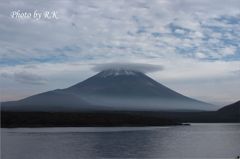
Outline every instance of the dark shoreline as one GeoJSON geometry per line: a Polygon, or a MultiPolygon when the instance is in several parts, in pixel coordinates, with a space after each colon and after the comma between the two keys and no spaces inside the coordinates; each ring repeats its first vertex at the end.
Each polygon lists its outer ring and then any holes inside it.
{"type": "Polygon", "coordinates": [[[84,112],[7,112],[1,111],[1,127],[4,128],[30,127],[94,127],[104,127],[129,126],[133,127],[146,126],[168,126],[189,125],[186,123],[239,123],[240,119],[238,114],[234,115],[235,114],[218,111],[200,112],[172,112],[140,111],[106,111],[84,112]]]}
{"type": "Polygon", "coordinates": [[[4,128],[28,127],[101,127],[105,127],[128,126],[136,126],[134,127],[143,126],[168,126],[183,125],[179,122],[178,122],[160,117],[148,115],[144,113],[134,112],[73,112],[16,112],[1,112],[1,127],[4,128]]]}

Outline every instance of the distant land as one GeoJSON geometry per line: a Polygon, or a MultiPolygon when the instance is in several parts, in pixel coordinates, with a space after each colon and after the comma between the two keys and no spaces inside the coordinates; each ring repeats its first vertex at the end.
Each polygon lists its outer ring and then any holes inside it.
{"type": "Polygon", "coordinates": [[[197,122],[201,123],[232,122],[240,122],[240,101],[216,110],[216,106],[184,96],[155,81],[141,72],[130,70],[105,70],[84,81],[65,89],[59,89],[31,96],[18,101],[4,102],[1,105],[1,127],[69,127],[92,126],[155,126],[178,125],[184,125],[181,123],[186,123],[197,122]]]}
{"type": "Polygon", "coordinates": [[[149,112],[143,111],[110,111],[88,112],[7,112],[1,111],[1,127],[11,128],[18,127],[67,127],[96,126],[167,126],[186,125],[184,123],[240,123],[240,101],[237,102],[232,104],[224,107],[216,111],[189,112],[165,112],[153,111],[149,112]]]}
{"type": "Polygon", "coordinates": [[[157,82],[143,73],[135,70],[117,69],[108,69],[100,72],[84,81],[64,89],[59,89],[42,93],[28,97],[24,99],[16,101],[4,102],[2,103],[1,107],[3,111],[47,112],[71,112],[94,111],[204,111],[217,110],[217,107],[211,104],[187,97],[157,82]]]}

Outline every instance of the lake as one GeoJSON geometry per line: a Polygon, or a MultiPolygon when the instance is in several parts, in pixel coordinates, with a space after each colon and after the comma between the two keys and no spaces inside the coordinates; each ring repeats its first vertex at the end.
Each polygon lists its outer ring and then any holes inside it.
{"type": "Polygon", "coordinates": [[[233,158],[240,154],[240,124],[193,124],[190,126],[156,127],[114,127],[110,128],[104,127],[93,127],[89,128],[85,127],[77,128],[15,128],[9,129],[1,128],[1,159],[67,159],[90,158],[233,158]]]}

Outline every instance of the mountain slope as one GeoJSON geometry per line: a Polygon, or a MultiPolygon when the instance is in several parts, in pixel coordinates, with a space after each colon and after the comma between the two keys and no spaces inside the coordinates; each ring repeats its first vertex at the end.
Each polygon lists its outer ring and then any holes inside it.
{"type": "Polygon", "coordinates": [[[169,110],[174,111],[211,110],[215,108],[212,105],[187,97],[180,94],[155,81],[141,72],[130,70],[105,70],[91,77],[84,81],[65,89],[61,89],[47,92],[36,95],[14,102],[6,102],[2,103],[2,109],[8,111],[8,110],[27,111],[79,111],[102,110],[132,110],[136,111],[141,110],[169,110]]]}
{"type": "Polygon", "coordinates": [[[226,106],[218,110],[219,112],[232,113],[238,113],[240,116],[240,101],[238,101],[234,103],[226,106]]]}
{"type": "Polygon", "coordinates": [[[236,102],[227,106],[224,107],[218,110],[217,112],[219,116],[219,118],[225,120],[223,121],[232,122],[240,122],[240,101],[239,101],[237,102],[236,102]]]}
{"type": "Polygon", "coordinates": [[[114,74],[112,70],[105,70],[107,71],[103,71],[96,75],[88,79],[69,88],[67,90],[79,92],[83,92],[86,94],[98,94],[110,96],[125,97],[153,97],[172,98],[176,98],[183,97],[182,95],[178,93],[173,91],[157,82],[140,72],[132,71],[126,71],[125,73],[122,71],[116,71],[114,74]]]}
{"type": "Polygon", "coordinates": [[[77,94],[68,93],[64,91],[60,90],[53,90],[55,91],[51,91],[31,96],[27,98],[18,101],[6,102],[2,103],[2,110],[15,111],[22,111],[20,110],[27,111],[41,111],[45,112],[52,111],[64,111],[68,110],[69,111],[75,111],[80,104],[82,110],[90,109],[86,106],[89,106],[89,103],[86,102],[81,99],[81,97],[76,95],[77,94]]]}

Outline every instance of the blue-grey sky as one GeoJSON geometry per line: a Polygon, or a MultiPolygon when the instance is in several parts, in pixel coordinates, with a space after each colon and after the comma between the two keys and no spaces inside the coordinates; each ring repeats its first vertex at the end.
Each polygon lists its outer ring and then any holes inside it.
{"type": "Polygon", "coordinates": [[[0,1],[0,71],[1,101],[16,100],[44,91],[66,87],[81,81],[95,74],[93,67],[97,64],[120,62],[127,63],[136,63],[160,65],[165,69],[159,71],[149,72],[148,75],[163,84],[181,93],[194,98],[215,104],[225,105],[240,99],[240,0],[130,0],[71,0],[31,1],[27,0],[11,1],[0,1]],[[18,10],[22,12],[47,11],[56,11],[59,19],[17,19],[11,18],[11,13],[18,10]]]}

